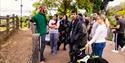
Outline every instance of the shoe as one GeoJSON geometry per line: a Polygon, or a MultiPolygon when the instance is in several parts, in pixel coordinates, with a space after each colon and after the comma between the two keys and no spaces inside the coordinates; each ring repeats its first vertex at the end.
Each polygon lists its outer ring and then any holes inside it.
{"type": "Polygon", "coordinates": [[[112,50],[112,52],[116,53],[120,53],[119,52],[118,50],[112,50]]]}
{"type": "Polygon", "coordinates": [[[121,47],[121,51],[122,53],[125,49],[125,45],[122,49],[121,47]]]}
{"type": "Polygon", "coordinates": [[[45,63],[45,61],[41,61],[40,63],[45,63]]]}

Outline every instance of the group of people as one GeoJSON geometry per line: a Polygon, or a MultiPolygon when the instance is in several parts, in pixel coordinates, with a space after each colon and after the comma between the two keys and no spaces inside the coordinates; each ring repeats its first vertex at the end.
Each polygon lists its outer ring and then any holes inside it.
{"type": "MultiPolygon", "coordinates": [[[[77,10],[72,10],[71,15],[71,21],[68,20],[68,16],[64,13],[60,14],[59,19],[57,14],[54,15],[52,19],[50,19],[47,25],[47,20],[45,14],[46,10],[46,6],[40,6],[38,9],[39,12],[35,15],[32,17],[31,21],[36,23],[36,32],[39,33],[40,33],[40,37],[41,41],[40,46],[40,59],[41,63],[44,63],[45,60],[44,55],[43,55],[46,43],[45,39],[46,35],[46,30],[48,25],[49,29],[50,39],[51,53],[52,55],[56,55],[59,48],[62,42],[63,44],[64,42],[64,48],[62,49],[66,50],[66,45],[69,44],[69,53],[70,59],[69,63],[76,63],[78,59],[77,57],[77,53],[80,49],[89,47],[91,44],[92,48],[92,55],[96,55],[97,56],[102,57],[103,51],[106,45],[106,40],[108,33],[108,31],[110,27],[110,25],[107,18],[104,14],[94,13],[92,18],[87,18],[82,15],[77,13],[77,10]]],[[[117,27],[117,30],[121,29],[122,25],[121,26],[121,21],[122,20],[118,19],[120,21],[117,27]]],[[[122,33],[121,35],[119,32],[118,37],[121,38],[122,33]]],[[[85,53],[85,49],[81,51],[83,52],[81,53],[85,53]]],[[[120,44],[119,43],[119,42],[116,43],[120,44]]],[[[121,46],[124,47],[124,45],[121,46]]],[[[122,29],[124,29],[123,27],[122,29]]],[[[117,42],[118,40],[119,40],[118,38],[117,42]]]]}

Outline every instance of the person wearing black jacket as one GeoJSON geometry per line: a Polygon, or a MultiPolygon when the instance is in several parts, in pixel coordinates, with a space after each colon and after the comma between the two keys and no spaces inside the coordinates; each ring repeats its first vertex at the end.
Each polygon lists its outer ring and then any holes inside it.
{"type": "MultiPolygon", "coordinates": [[[[77,57],[77,53],[81,48],[85,47],[85,46],[87,42],[87,31],[86,27],[84,23],[80,23],[83,21],[79,21],[81,20],[77,17],[77,11],[75,10],[73,10],[71,14],[72,20],[71,24],[70,27],[71,25],[70,30],[71,28],[70,33],[70,41],[69,45],[70,51],[69,50],[70,62],[68,63],[76,63],[76,62],[78,58],[77,57]]],[[[85,50],[81,51],[84,53],[85,53],[85,50]]]]}
{"type": "Polygon", "coordinates": [[[61,21],[60,20],[59,33],[59,40],[57,49],[58,51],[61,44],[61,43],[65,43],[64,44],[63,50],[66,50],[66,46],[69,41],[69,36],[68,29],[69,31],[70,21],[69,23],[67,15],[63,15],[63,17],[61,21]]]}

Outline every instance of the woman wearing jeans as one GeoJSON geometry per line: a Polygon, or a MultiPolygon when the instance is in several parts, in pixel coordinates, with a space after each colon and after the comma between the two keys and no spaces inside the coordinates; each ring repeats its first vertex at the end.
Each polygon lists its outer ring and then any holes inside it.
{"type": "Polygon", "coordinates": [[[86,48],[87,46],[92,44],[92,54],[96,55],[97,56],[102,57],[103,50],[106,44],[106,39],[105,39],[107,36],[107,31],[108,29],[106,24],[105,23],[105,17],[102,15],[101,15],[97,17],[96,20],[98,24],[98,26],[92,39],[87,43],[86,48]]]}
{"type": "Polygon", "coordinates": [[[57,19],[58,19],[58,17],[57,14],[54,15],[52,20],[50,20],[49,25],[50,30],[49,28],[50,38],[50,44],[51,48],[51,52],[54,56],[57,52],[57,45],[58,37],[58,33],[59,23],[57,19]]]}

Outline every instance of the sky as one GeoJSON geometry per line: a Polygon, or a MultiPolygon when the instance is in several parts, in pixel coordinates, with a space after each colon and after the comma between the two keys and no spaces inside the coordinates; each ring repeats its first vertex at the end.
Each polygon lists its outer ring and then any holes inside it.
{"type": "MultiPolygon", "coordinates": [[[[0,0],[0,15],[12,15],[13,14],[20,15],[20,9],[21,7],[20,6],[21,2],[20,4],[21,0],[0,0]]],[[[22,14],[25,15],[30,15],[31,11],[33,8],[32,7],[32,3],[36,1],[37,0],[22,0],[23,8],[22,6],[23,12],[22,14]]],[[[109,6],[113,6],[118,5],[121,3],[119,2],[125,1],[125,0],[114,0],[113,2],[109,2],[109,6]]]]}
{"type": "MultiPolygon", "coordinates": [[[[21,0],[0,0],[0,14],[3,15],[8,15],[6,14],[10,15],[13,14],[20,15],[20,11],[21,7],[20,8],[21,3],[21,0]]],[[[21,14],[25,15],[29,15],[31,11],[33,8],[32,7],[32,3],[36,1],[34,0],[22,0],[23,7],[22,8],[23,13],[21,14]]]]}

